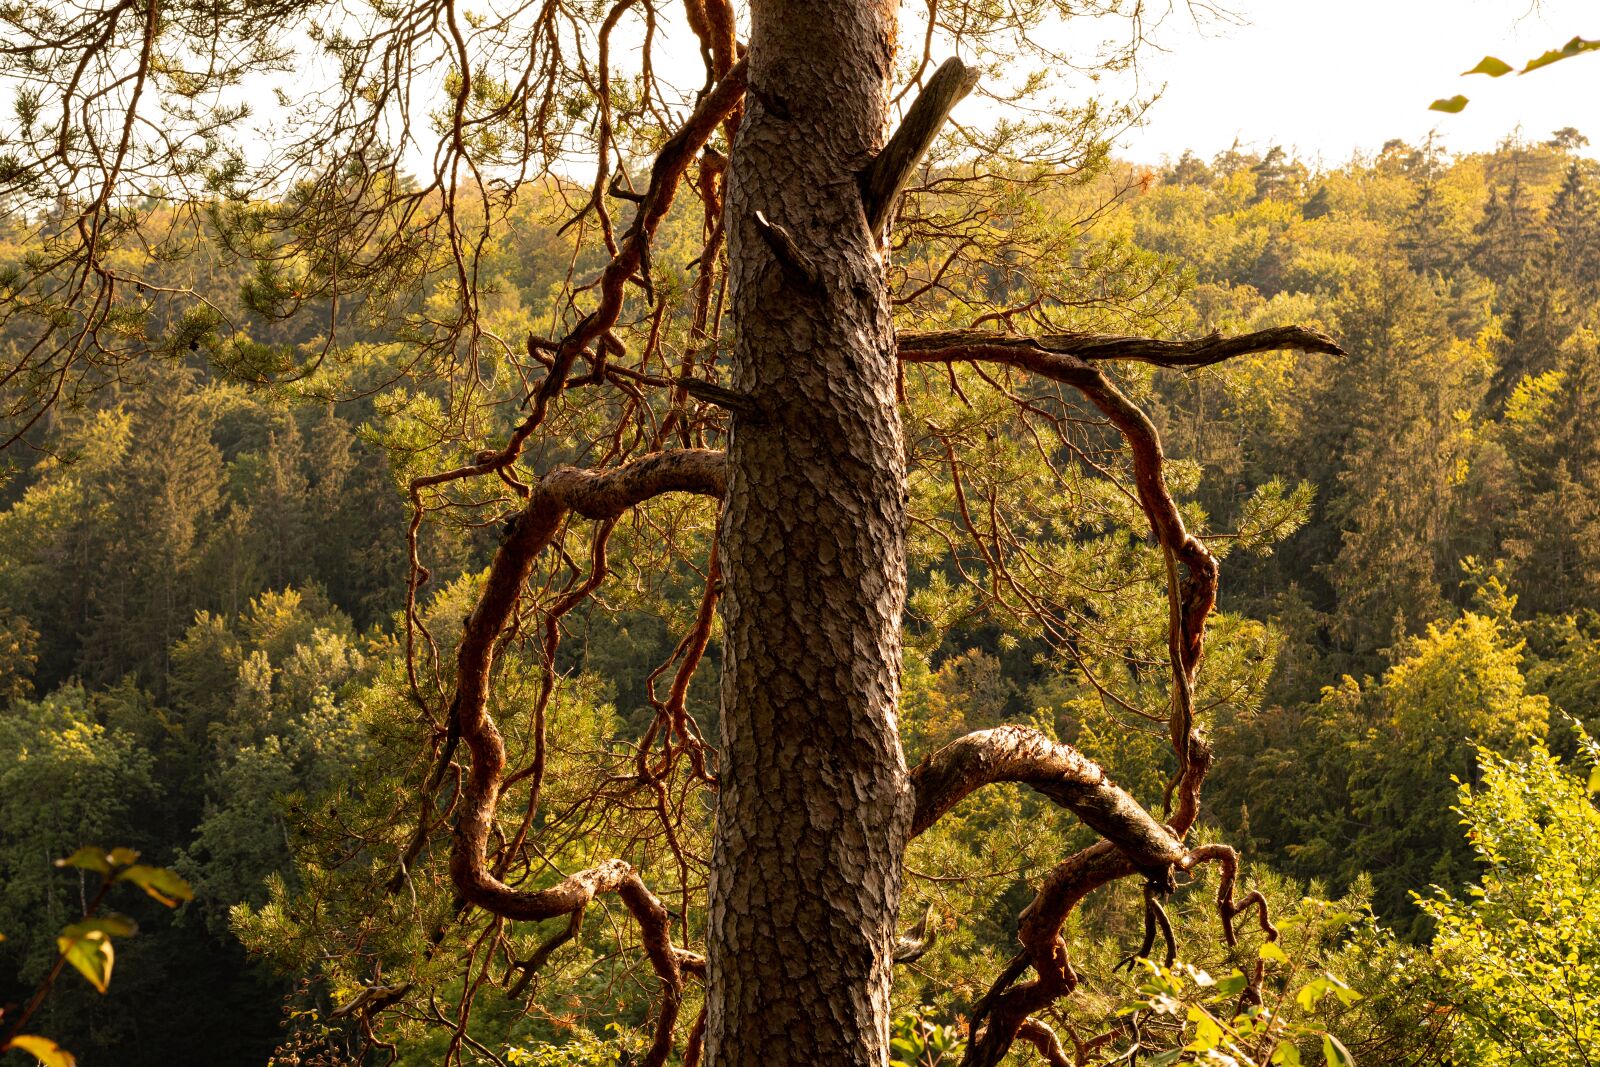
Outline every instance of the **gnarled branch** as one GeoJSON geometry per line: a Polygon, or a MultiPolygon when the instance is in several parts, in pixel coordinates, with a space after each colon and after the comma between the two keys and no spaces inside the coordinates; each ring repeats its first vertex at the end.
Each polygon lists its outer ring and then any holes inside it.
{"type": "Polygon", "coordinates": [[[452,879],[466,900],[506,919],[537,920],[565,914],[587,903],[595,892],[620,890],[632,868],[618,861],[572,877],[554,887],[533,894],[513,889],[492,876],[484,857],[506,763],[503,740],[487,709],[490,676],[496,641],[509,620],[537,555],[550,544],[568,511],[592,518],[610,517],[653,496],[677,490],[720,496],[725,485],[725,468],[721,452],[686,450],[649,455],[611,471],[597,472],[563,468],[548,474],[532,488],[531,498],[494,557],[478,604],[466,621],[457,656],[457,683],[452,709],[455,726],[472,755],[472,765],[463,793],[451,862],[452,879]]]}
{"type": "Polygon", "coordinates": [[[926,757],[910,774],[916,802],[911,834],[920,834],[967,795],[986,785],[1002,782],[1022,783],[1070,810],[1143,869],[1162,873],[1185,856],[1187,849],[1130,796],[1108,778],[1100,767],[1069,745],[1056,742],[1035,730],[1016,725],[969,733],[926,757]]]}
{"type": "Polygon", "coordinates": [[[450,861],[451,878],[465,901],[506,919],[536,921],[581,911],[599,893],[616,893],[640,926],[644,947],[664,992],[652,1047],[644,1062],[656,1067],[668,1058],[681,995],[681,956],[670,942],[669,913],[645,885],[632,865],[614,858],[538,891],[519,890],[500,880],[491,869],[486,854],[507,761],[503,739],[487,709],[490,677],[497,640],[509,621],[536,557],[551,543],[569,511],[593,518],[609,518],[656,495],[677,491],[720,496],[726,484],[723,454],[702,449],[652,454],[602,473],[564,468],[549,473],[531,488],[530,498],[495,555],[476,608],[466,620],[457,657],[457,684],[452,709],[454,726],[471,755],[471,767],[462,795],[450,861]]]}
{"type": "MultiPolygon", "coordinates": [[[[647,455],[612,470],[594,471],[575,468],[559,468],[544,476],[538,487],[559,506],[591,519],[611,518],[650,498],[672,492],[685,492],[718,497],[724,494],[726,479],[724,456],[720,450],[682,449],[647,455]]],[[[534,505],[530,502],[527,513],[534,512],[534,505]]]]}
{"type": "Polygon", "coordinates": [[[1157,898],[1170,890],[1170,871],[1213,860],[1224,868],[1218,898],[1226,940],[1233,943],[1233,918],[1254,906],[1269,937],[1275,934],[1259,893],[1234,903],[1232,892],[1237,855],[1225,846],[1206,846],[1187,853],[1181,843],[1198,816],[1200,789],[1210,764],[1210,749],[1194,721],[1193,686],[1202,656],[1205,625],[1216,601],[1219,566],[1205,544],[1189,532],[1165,481],[1165,458],[1155,424],[1093,363],[1121,359],[1172,367],[1203,367],[1237,355],[1284,348],[1343,354],[1337,343],[1317,330],[1291,326],[1228,338],[1215,335],[1187,342],[1082,334],[1029,337],[973,331],[903,334],[898,339],[899,358],[906,362],[952,363],[966,361],[1008,364],[1076,388],[1103,413],[1129,444],[1138,500],[1167,562],[1172,699],[1169,731],[1180,769],[1168,787],[1169,825],[1162,826],[1074,750],[1020,733],[1007,735],[1008,745],[978,733],[938,752],[912,775],[918,786],[917,827],[923,828],[967,792],[991,781],[1022,781],[1072,807],[1104,839],[1064,860],[1046,878],[1018,923],[1022,949],[972,1012],[966,1067],[996,1067],[1019,1036],[1053,1061],[1061,1047],[1040,1031],[1031,1017],[1078,984],[1060,932],[1069,913],[1090,891],[1141,871],[1147,876],[1144,953],[1150,952],[1158,931],[1174,954],[1170,926],[1157,898]],[[1056,777],[1043,788],[1034,779],[1048,768],[1056,777]],[[1087,795],[1097,802],[1083,811],[1073,805],[1087,795]],[[1018,983],[1030,966],[1036,977],[1018,983]]]}

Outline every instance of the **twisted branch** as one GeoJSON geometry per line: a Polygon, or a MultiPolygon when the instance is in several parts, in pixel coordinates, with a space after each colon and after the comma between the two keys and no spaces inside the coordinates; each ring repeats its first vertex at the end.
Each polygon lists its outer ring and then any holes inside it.
{"type": "Polygon", "coordinates": [[[1078,984],[1060,931],[1069,913],[1088,893],[1112,881],[1138,873],[1146,875],[1144,943],[1137,955],[1149,955],[1159,930],[1171,959],[1176,953],[1170,923],[1159,900],[1173,890],[1172,871],[1215,860],[1224,869],[1217,899],[1227,942],[1234,944],[1233,918],[1253,906],[1268,938],[1276,938],[1263,897],[1256,891],[1235,904],[1232,894],[1238,856],[1228,846],[1204,846],[1191,852],[1181,843],[1199,815],[1200,793],[1211,753],[1194,720],[1193,687],[1203,653],[1206,622],[1216,603],[1219,566],[1203,542],[1189,532],[1164,479],[1165,458],[1155,424],[1094,365],[1098,360],[1134,360],[1166,367],[1204,367],[1238,355],[1287,348],[1342,355],[1339,345],[1318,330],[1292,326],[1226,338],[1216,335],[1188,342],[1071,333],[1029,337],[968,331],[902,334],[897,341],[904,362],[949,363],[964,361],[1007,364],[1075,388],[1103,413],[1129,445],[1137,496],[1166,562],[1172,692],[1169,731],[1179,770],[1167,788],[1168,825],[1162,826],[1075,750],[1017,728],[979,732],[945,747],[912,772],[918,795],[916,833],[974,789],[998,780],[1025,783],[1074,811],[1104,839],[1061,862],[1048,876],[1018,922],[1022,949],[974,1009],[964,1064],[968,1067],[996,1067],[1019,1037],[1031,1042],[1052,1063],[1067,1061],[1058,1040],[1031,1017],[1078,984]],[[1035,979],[1018,983],[1030,965],[1035,979]]]}
{"type": "Polygon", "coordinates": [[[1140,866],[1152,872],[1163,872],[1183,859],[1187,851],[1168,829],[1157,822],[1126,792],[1111,782],[1100,767],[1069,745],[1055,742],[1036,730],[1010,725],[965,735],[926,757],[911,773],[911,785],[917,797],[911,835],[919,835],[964,798],[983,786],[1003,782],[1024,784],[1071,811],[1140,866]]]}
{"type": "Polygon", "coordinates": [[[537,556],[550,545],[569,511],[591,518],[610,518],[651,497],[674,491],[720,496],[726,487],[723,454],[701,449],[652,454],[610,471],[598,472],[564,468],[551,472],[533,486],[527,506],[514,522],[494,558],[477,605],[466,621],[458,653],[456,691],[452,706],[454,725],[472,757],[470,772],[463,788],[450,862],[451,879],[464,900],[503,918],[532,922],[582,911],[597,894],[616,893],[640,926],[643,945],[663,991],[652,1047],[644,1063],[659,1067],[670,1053],[682,991],[681,955],[669,942],[669,914],[628,863],[614,858],[568,877],[548,888],[531,892],[509,886],[493,873],[486,855],[507,761],[503,739],[487,709],[491,671],[497,640],[508,623],[537,556]]]}

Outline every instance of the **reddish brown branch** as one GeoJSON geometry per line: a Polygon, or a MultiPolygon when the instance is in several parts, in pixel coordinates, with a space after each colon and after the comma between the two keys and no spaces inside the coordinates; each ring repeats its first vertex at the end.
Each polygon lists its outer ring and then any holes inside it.
{"type": "MultiPolygon", "coordinates": [[[[525,488],[507,472],[520,456],[524,444],[545,418],[549,405],[567,388],[575,362],[592,346],[599,345],[596,380],[610,380],[603,363],[606,340],[621,314],[627,281],[648,264],[649,242],[667,213],[681,179],[719,124],[735,112],[743,98],[747,65],[742,60],[731,66],[677,132],[667,139],[653,163],[649,185],[641,197],[631,230],[603,271],[599,282],[600,302],[559,343],[539,345],[530,337],[529,354],[543,346],[551,355],[539,359],[547,366],[546,376],[530,396],[531,410],[500,450],[481,451],[470,464],[412,479],[409,490],[413,512],[407,536],[410,569],[406,601],[407,670],[412,692],[425,707],[416,681],[412,643],[418,626],[416,618],[417,591],[429,576],[418,555],[418,538],[424,511],[422,489],[489,473],[498,473],[520,494],[525,488]]],[[[427,822],[432,793],[425,796],[421,822],[427,822]]],[[[576,505],[573,509],[591,518],[596,516],[576,505]]]]}
{"type": "MultiPolygon", "coordinates": [[[[1168,366],[1203,366],[1243,354],[1287,348],[1342,354],[1339,345],[1318,330],[1290,326],[1227,338],[1217,335],[1186,342],[1083,334],[1061,334],[1032,337],[971,331],[902,334],[897,340],[900,359],[909,362],[994,362],[1012,365],[1076,388],[1101,410],[1130,445],[1139,500],[1160,545],[1189,571],[1176,595],[1181,618],[1175,637],[1183,679],[1175,679],[1180,689],[1187,689],[1197,668],[1206,620],[1215,603],[1217,563],[1203,544],[1189,533],[1164,481],[1164,458],[1157,429],[1141,409],[1124,395],[1090,360],[1136,360],[1168,366]]],[[[1186,748],[1187,729],[1176,732],[1175,745],[1186,748]]]]}
{"type": "Polygon", "coordinates": [[[480,455],[473,464],[414,479],[411,485],[413,499],[422,488],[495,471],[513,464],[520,455],[524,444],[544,419],[550,404],[560,396],[578,359],[613,329],[621,312],[627,283],[646,265],[650,242],[669,209],[681,178],[719,125],[737,109],[744,96],[747,64],[742,60],[732,65],[676,133],[665,142],[652,165],[650,182],[642,196],[631,228],[602,273],[598,284],[599,304],[553,347],[545,377],[529,398],[532,408],[501,450],[480,455]]]}
{"type": "MultiPolygon", "coordinates": [[[[1060,932],[1068,916],[1088,894],[1116,880],[1141,873],[1140,868],[1116,845],[1105,839],[1063,860],[1044,879],[1034,899],[1019,917],[1018,938],[1024,951],[1005,970],[982,1002],[983,1012],[974,1010],[971,1038],[964,1064],[968,1067],[996,1067],[1008,1052],[1024,1020],[1073,990],[1078,982],[1060,932]],[[1016,984],[1029,966],[1036,973],[1033,980],[1016,984]]],[[[1192,805],[1181,805],[1168,827],[1180,841],[1197,817],[1200,788],[1210,764],[1209,750],[1201,743],[1194,748],[1193,757],[1179,781],[1179,796],[1195,799],[1192,805]]],[[[1176,861],[1177,868],[1188,869],[1195,861],[1191,852],[1176,861]]]]}
{"type": "Polygon", "coordinates": [[[700,1010],[686,1040],[682,1062],[684,1067],[698,1067],[703,1053],[706,1018],[706,1012],[703,1004],[700,1010]]]}
{"type": "Polygon", "coordinates": [[[465,622],[457,659],[456,693],[452,705],[455,725],[473,760],[457,816],[450,868],[452,880],[465,901],[504,918],[533,922],[582,910],[599,893],[616,893],[639,924],[646,953],[662,985],[663,997],[648,1065],[662,1065],[670,1052],[673,1030],[681,998],[680,957],[669,941],[669,914],[626,861],[609,860],[539,891],[519,890],[494,875],[486,858],[507,761],[503,739],[487,708],[492,665],[497,641],[511,618],[537,555],[550,545],[569,511],[593,518],[607,518],[656,495],[676,491],[721,495],[725,485],[723,454],[702,449],[652,454],[613,470],[597,472],[565,468],[551,472],[533,486],[526,509],[516,518],[493,560],[476,608],[465,622]]]}
{"type": "Polygon", "coordinates": [[[555,950],[573,939],[581,930],[585,909],[580,907],[572,911],[567,925],[559,932],[540,944],[527,960],[514,963],[507,973],[508,980],[514,975],[520,975],[508,991],[508,997],[515,999],[520,997],[534,977],[555,950]]]}
{"type": "MultiPolygon", "coordinates": [[[[1193,685],[1202,657],[1206,622],[1217,601],[1218,566],[1205,544],[1189,532],[1165,481],[1165,458],[1156,426],[1093,362],[1130,359],[1170,367],[1200,367],[1243,354],[1285,348],[1341,354],[1340,346],[1318,330],[1284,327],[1231,338],[1216,335],[1187,342],[1077,334],[1029,337],[968,331],[900,335],[899,358],[906,362],[993,362],[1013,366],[1076,388],[1102,412],[1128,443],[1138,499],[1166,561],[1173,682],[1170,734],[1180,767],[1168,789],[1169,825],[1162,827],[1119,789],[1112,819],[1078,813],[1105,839],[1065,860],[1048,876],[1018,924],[1023,950],[974,1012],[965,1063],[970,1067],[996,1067],[1019,1036],[1027,1039],[1049,1058],[1060,1043],[1046,1041],[1030,1016],[1073,990],[1077,982],[1060,931],[1069,913],[1089,893],[1111,881],[1141,872],[1147,875],[1145,954],[1159,931],[1173,954],[1172,933],[1158,898],[1171,890],[1170,871],[1213,859],[1224,866],[1219,901],[1226,939],[1233,943],[1233,918],[1255,906],[1264,931],[1275,937],[1261,894],[1253,893],[1235,905],[1231,895],[1237,856],[1225,846],[1208,846],[1174,858],[1166,842],[1181,842],[1198,817],[1200,790],[1211,760],[1209,749],[1194,720],[1193,685]],[[1031,965],[1036,977],[1018,984],[1024,970],[1031,965]]],[[[919,782],[918,825],[923,828],[967,792],[993,780],[1030,781],[1043,765],[1037,752],[1031,758],[1005,750],[989,755],[984,742],[966,739],[972,754],[943,750],[919,770],[927,783],[919,782]]],[[[1084,757],[1069,749],[1072,758],[1059,767],[1071,795],[1084,788],[1084,757]]]]}
{"type": "Polygon", "coordinates": [[[651,178],[626,239],[604,271],[600,283],[601,304],[575,327],[557,348],[550,371],[533,398],[533,408],[503,450],[505,464],[514,460],[525,440],[542,421],[549,403],[562,391],[567,376],[580,354],[614,327],[623,305],[626,282],[646,264],[650,240],[668,211],[680,179],[716,128],[739,104],[744,95],[746,64],[742,61],[733,66],[677,132],[663,146],[652,165],[651,178]]]}
{"type": "MultiPolygon", "coordinates": [[[[640,779],[658,784],[669,772],[675,752],[687,752],[695,778],[715,788],[717,777],[708,769],[705,756],[708,746],[686,705],[689,688],[709,645],[716,616],[716,608],[721,592],[721,571],[717,545],[714,541],[707,566],[706,582],[693,626],[668,659],[646,679],[646,690],[655,714],[639,745],[637,766],[640,779]],[[674,663],[678,663],[665,701],[658,700],[655,694],[656,682],[674,663]],[[649,768],[648,759],[651,746],[664,731],[666,735],[663,757],[656,769],[649,768]]],[[[685,899],[684,910],[686,916],[688,904],[685,899]]]]}
{"type": "Polygon", "coordinates": [[[1081,1061],[1075,1057],[1070,1057],[1054,1031],[1046,1024],[1030,1017],[1024,1020],[1019,1027],[1017,1037],[1030,1043],[1051,1067],[1077,1067],[1081,1061]]]}
{"type": "Polygon", "coordinates": [[[1190,853],[1187,866],[1207,862],[1218,862],[1220,873],[1216,899],[1226,942],[1231,947],[1237,945],[1237,937],[1233,919],[1252,908],[1258,909],[1257,920],[1268,941],[1276,941],[1280,933],[1270,919],[1267,902],[1259,891],[1252,891],[1236,904],[1233,894],[1238,871],[1238,853],[1226,844],[1210,844],[1197,847],[1190,853]]]}
{"type": "Polygon", "coordinates": [[[505,765],[504,742],[486,707],[496,640],[509,621],[535,558],[552,540],[569,510],[592,517],[608,517],[653,496],[676,490],[720,496],[725,484],[722,454],[698,449],[650,455],[611,471],[598,473],[567,468],[552,472],[535,485],[528,504],[495,555],[476,608],[465,623],[457,658],[458,667],[453,711],[457,728],[473,759],[456,826],[450,873],[466,900],[502,917],[529,921],[565,914],[587,903],[595,892],[619,890],[632,870],[618,861],[574,876],[544,891],[526,892],[510,888],[492,875],[485,859],[505,765]]]}
{"type": "MultiPolygon", "coordinates": [[[[1340,346],[1318,330],[1290,326],[1227,338],[1216,335],[1188,342],[1078,334],[1062,334],[1033,337],[966,331],[900,335],[897,344],[903,362],[996,362],[1011,365],[1076,388],[1102,412],[1129,444],[1139,502],[1168,561],[1168,593],[1174,615],[1170,634],[1173,681],[1170,739],[1179,758],[1179,773],[1168,790],[1169,804],[1201,741],[1193,724],[1193,684],[1203,648],[1205,624],[1216,602],[1218,568],[1214,557],[1200,540],[1189,533],[1164,479],[1165,458],[1156,426],[1090,360],[1130,359],[1176,366],[1199,366],[1246,353],[1290,348],[1341,354],[1340,346]],[[1187,574],[1177,575],[1179,563],[1187,574]]],[[[1175,817],[1187,825],[1198,811],[1198,795],[1176,795],[1179,808],[1189,812],[1175,817]]]]}
{"type": "Polygon", "coordinates": [[[1164,872],[1187,854],[1183,845],[1122,789],[1111,782],[1099,766],[1068,745],[1055,742],[1037,731],[1019,726],[1005,726],[966,735],[926,757],[910,774],[917,801],[911,834],[918,835],[964,798],[985,785],[1003,782],[1024,784],[1070,810],[1139,865],[1152,872],[1164,872]]]}

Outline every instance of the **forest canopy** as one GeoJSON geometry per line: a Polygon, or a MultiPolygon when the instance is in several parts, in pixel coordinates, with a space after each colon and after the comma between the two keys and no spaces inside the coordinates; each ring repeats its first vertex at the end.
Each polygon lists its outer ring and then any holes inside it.
{"type": "MultiPolygon", "coordinates": [[[[620,3],[477,12],[432,3],[312,20],[306,4],[105,5],[76,20],[28,3],[0,14],[21,40],[0,62],[17,91],[0,168],[0,434],[0,1034],[14,1059],[95,1064],[745,1064],[844,1063],[1570,1064],[1593,1046],[1600,981],[1593,936],[1600,643],[1600,168],[1575,128],[1467,154],[1398,141],[1330,168],[1273,145],[1150,164],[1121,158],[1113,138],[1139,109],[1071,98],[1038,42],[1054,11],[963,4],[886,17],[879,7],[620,3]],[[280,142],[247,144],[252,116],[276,109],[280,142]],[[273,74],[276,101],[245,102],[273,74]]],[[[1142,28],[1113,3],[1081,15],[1107,42],[1079,65],[1112,70],[1137,55],[1142,28]]]]}

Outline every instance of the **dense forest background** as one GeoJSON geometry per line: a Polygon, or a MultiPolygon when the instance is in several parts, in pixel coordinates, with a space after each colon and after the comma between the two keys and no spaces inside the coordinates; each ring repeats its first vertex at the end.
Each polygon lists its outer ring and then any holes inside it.
{"type": "MultiPolygon", "coordinates": [[[[1364,1062],[1448,1062],[1472,993],[1448,957],[1462,914],[1412,895],[1463,891],[1483,874],[1474,854],[1516,815],[1496,809],[1468,840],[1457,786],[1528,797],[1532,780],[1564,780],[1544,751],[1575,764],[1600,718],[1600,169],[1577,130],[1469,156],[1397,141],[1339,168],[1317,171],[1279,147],[1145,168],[1105,159],[1055,198],[1001,204],[990,225],[1034,228],[1084,295],[1078,318],[1090,329],[1132,320],[1174,336],[1312,323],[1338,338],[1348,356],[1274,352],[1183,375],[1131,376],[1181,469],[1184,506],[1224,550],[1221,643],[1203,701],[1219,755],[1205,818],[1247,857],[1248,879],[1300,926],[1307,965],[1336,967],[1365,998],[1316,1004],[1364,1062]]],[[[251,388],[248,345],[218,346],[204,316],[167,323],[170,353],[132,366],[82,403],[58,405],[0,469],[0,1001],[20,1000],[54,959],[54,933],[81,903],[82,883],[49,864],[85,842],[132,846],[190,879],[197,899],[175,912],[129,905],[144,929],[122,949],[110,993],[63,984],[42,1022],[88,1064],[336,1062],[356,958],[433,954],[406,911],[449,913],[444,885],[388,896],[354,876],[380,822],[404,839],[396,800],[426,772],[402,743],[408,475],[442,462],[427,446],[430,397],[391,390],[407,347],[353,307],[337,311],[342,380],[251,388]]],[[[1033,722],[1080,746],[1141,795],[1160,794],[1160,742],[1124,726],[1089,675],[1096,653],[1061,650],[965,585],[950,559],[914,551],[904,730],[911,759],[959,732],[1007,721],[1033,722]]],[[[1073,829],[1026,798],[988,798],[918,845],[907,899],[942,916],[944,940],[896,986],[920,1041],[957,1017],[1008,954],[1006,921],[1073,829]]],[[[651,717],[651,680],[696,607],[639,536],[612,545],[622,589],[568,622],[558,668],[573,681],[557,710],[573,739],[557,760],[626,748],[651,717]]],[[[645,994],[620,962],[580,943],[554,977],[504,991],[479,1042],[506,1062],[599,1063],[599,1044],[640,1021],[645,994]]],[[[482,299],[498,329],[512,337],[559,316],[552,280],[573,270],[555,189],[535,190],[483,259],[482,299]]],[[[491,522],[423,527],[431,619],[458,618],[497,534],[491,522]]],[[[1095,1010],[1122,995],[1109,966],[1138,939],[1129,910],[1104,906],[1076,920],[1095,1010]]],[[[273,318],[253,343],[312,351],[327,341],[327,315],[273,318]]],[[[215,271],[250,308],[277,286],[216,253],[171,269],[215,271]]],[[[714,740],[716,643],[689,701],[714,740]]],[[[396,1037],[402,1063],[438,1062],[426,1018],[396,1037]]],[[[1039,543],[1138,539],[1103,525],[1032,532],[1039,543]]],[[[1075,607],[1114,636],[1119,600],[1108,586],[1075,607]]],[[[578,819],[584,833],[628,841],[627,812],[578,819]]],[[[974,432],[971,462],[1007,469],[1006,441],[974,432]]],[[[1127,687],[1160,687],[1160,662],[1123,656],[1127,687]]],[[[921,266],[912,247],[897,258],[913,288],[921,266]]],[[[0,232],[0,263],[28,253],[0,232]]],[[[1004,290],[1008,264],[995,262],[984,285],[1004,290]]],[[[1117,501],[1086,498],[1115,520],[1117,501]]]]}

